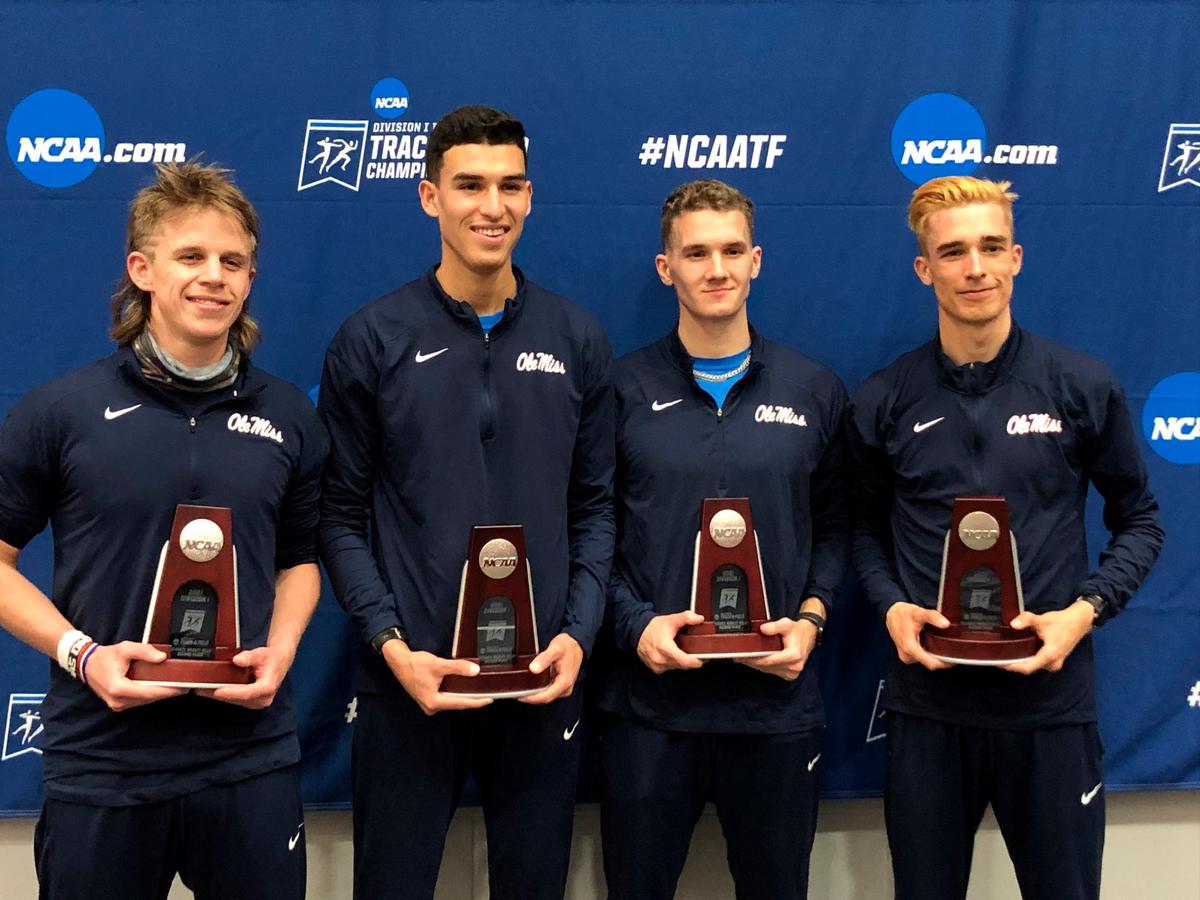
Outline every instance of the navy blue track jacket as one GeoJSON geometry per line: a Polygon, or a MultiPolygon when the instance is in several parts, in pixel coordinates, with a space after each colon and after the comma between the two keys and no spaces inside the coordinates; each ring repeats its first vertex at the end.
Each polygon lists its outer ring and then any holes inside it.
{"type": "Polygon", "coordinates": [[[601,707],[665,730],[719,733],[779,733],[806,730],[824,724],[813,659],[792,683],[729,661],[708,661],[702,669],[653,674],[636,655],[637,642],[652,617],[689,608],[695,545],[704,497],[747,496],[759,541],[771,619],[795,615],[805,597],[816,596],[831,610],[847,563],[849,530],[842,475],[842,420],[847,394],[838,377],[814,360],[752,333],[750,367],[720,408],[692,377],[692,361],[674,331],[657,342],[619,359],[615,366],[618,458],[616,500],[619,540],[610,586],[609,614],[616,648],[602,675],[601,707]]]}
{"type": "MultiPolygon", "coordinates": [[[[132,350],[123,347],[107,358],[33,389],[11,409],[0,433],[0,540],[21,549],[50,522],[56,548],[52,600],[72,624],[102,644],[142,640],[159,557],[179,503],[231,507],[237,566],[242,644],[246,649],[265,645],[273,608],[276,571],[317,560],[318,485],[327,450],[326,437],[308,398],[297,388],[248,364],[232,387],[200,395],[172,391],[144,380],[132,350]]],[[[170,799],[212,784],[229,783],[295,763],[299,757],[287,680],[268,709],[251,710],[190,694],[113,714],[88,687],[52,664],[49,692],[42,706],[45,789],[49,797],[103,805],[122,805],[170,799]]]]}
{"type": "MultiPolygon", "coordinates": [[[[518,275],[517,295],[505,303],[504,318],[486,336],[471,306],[446,296],[431,268],[424,276],[358,310],[342,325],[327,353],[318,406],[331,435],[332,453],[323,486],[321,552],[337,596],[365,642],[387,626],[400,625],[413,649],[450,656],[458,594],[472,525],[523,524],[541,647],[565,630],[589,653],[602,618],[614,533],[611,498],[613,460],[611,350],[594,317],[518,275]]],[[[359,689],[386,692],[404,691],[385,666],[365,645],[359,689]]]]}
{"type": "MultiPolygon", "coordinates": [[[[853,396],[847,418],[856,510],[853,561],[868,595],[883,614],[898,600],[935,608],[945,535],[956,496],[1003,495],[1007,500],[1019,557],[1026,608],[1036,614],[1064,608],[1086,593],[1102,596],[1113,614],[1123,608],[1156,560],[1164,535],[1122,390],[1110,370],[1098,360],[1026,332],[1015,325],[994,361],[956,366],[942,352],[937,339],[909,352],[869,378],[853,396]],[[1084,513],[1089,481],[1104,499],[1103,517],[1111,536],[1095,570],[1088,567],[1084,513]]],[[[1092,640],[1087,636],[1070,655],[1061,671],[1022,675],[989,668],[960,666],[937,672],[900,662],[892,648],[885,702],[889,709],[970,726],[1017,729],[1096,721],[1092,640]]]]}

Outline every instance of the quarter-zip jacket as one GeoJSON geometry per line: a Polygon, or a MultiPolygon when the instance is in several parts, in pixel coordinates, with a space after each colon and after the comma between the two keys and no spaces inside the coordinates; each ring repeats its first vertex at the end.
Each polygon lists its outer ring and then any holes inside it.
{"type": "MultiPolygon", "coordinates": [[[[944,540],[956,496],[1004,495],[1017,545],[1026,608],[1036,613],[1062,609],[1084,594],[1099,594],[1114,614],[1127,604],[1157,557],[1164,536],[1122,389],[1109,369],[1099,361],[1022,330],[1016,324],[994,361],[957,366],[944,355],[936,339],[906,354],[869,378],[853,396],[847,418],[857,519],[852,553],[859,578],[882,614],[900,599],[935,608],[944,540]],[[1083,512],[1090,482],[1104,500],[1103,518],[1111,535],[1095,569],[1089,568],[1083,512]]],[[[885,701],[889,709],[965,725],[1018,729],[1096,720],[1091,636],[1080,642],[1059,673],[1040,672],[1027,676],[986,668],[961,666],[937,672],[901,663],[892,649],[885,701]]]]}
{"type": "Polygon", "coordinates": [[[653,674],[636,655],[637,642],[652,617],[689,608],[694,549],[704,497],[748,497],[761,551],[770,618],[794,616],[804,598],[816,595],[831,611],[847,563],[849,522],[843,495],[841,440],[846,391],[837,377],[814,360],[752,333],[750,366],[720,409],[692,376],[693,363],[674,331],[659,341],[620,359],[615,366],[618,456],[616,486],[618,545],[610,586],[609,613],[615,647],[603,666],[601,704],[604,709],[668,730],[721,733],[778,733],[800,731],[822,725],[823,715],[813,663],[792,683],[728,661],[709,661],[699,670],[653,674]]]}
{"type": "Polygon", "coordinates": [[[400,625],[414,649],[450,656],[458,594],[472,525],[523,524],[541,646],[566,631],[589,653],[602,617],[614,532],[610,495],[613,464],[611,350],[597,322],[586,312],[518,276],[517,295],[506,302],[502,320],[485,336],[472,307],[444,294],[431,268],[424,276],[362,308],[342,325],[327,353],[318,406],[331,435],[332,452],[323,487],[321,552],[337,596],[364,640],[359,689],[388,692],[404,690],[365,643],[384,628],[400,625]]]}
{"type": "MultiPolygon", "coordinates": [[[[195,396],[146,382],[129,347],[31,391],[11,409],[0,433],[0,539],[20,549],[50,522],[56,551],[51,599],[69,621],[102,644],[142,639],[159,556],[171,530],[177,504],[230,506],[236,550],[242,644],[248,649],[265,644],[273,608],[276,571],[315,561],[319,479],[328,444],[310,400],[297,388],[248,364],[232,387],[195,396]]],[[[42,706],[45,787],[47,796],[102,805],[121,805],[169,799],[211,784],[230,783],[298,761],[288,681],[267,710],[254,711],[190,694],[113,714],[90,689],[52,664],[49,692],[42,706]]]]}

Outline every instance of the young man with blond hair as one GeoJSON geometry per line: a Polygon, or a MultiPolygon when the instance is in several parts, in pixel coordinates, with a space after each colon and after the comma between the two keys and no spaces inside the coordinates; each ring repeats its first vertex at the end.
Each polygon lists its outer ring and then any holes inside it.
{"type": "Polygon", "coordinates": [[[823,713],[812,656],[843,575],[848,547],[848,517],[843,503],[840,443],[846,392],[836,376],[815,360],[764,338],[750,326],[747,308],[751,282],[759,276],[763,250],[754,244],[752,203],[742,192],[717,180],[682,184],[667,197],[661,215],[662,251],[654,258],[658,276],[676,295],[679,322],[667,336],[617,361],[617,478],[615,489],[619,539],[608,599],[614,650],[601,675],[600,706],[610,714],[602,744],[602,834],[610,898],[673,898],[697,820],[707,801],[716,805],[739,898],[797,900],[807,895],[809,857],[815,830],[823,713]],[[740,660],[702,659],[684,652],[676,641],[682,628],[702,621],[689,607],[695,543],[705,497],[748,497],[759,546],[769,618],[760,632],[780,638],[780,650],[740,660]]]}
{"type": "Polygon", "coordinates": [[[319,594],[316,539],[319,481],[328,443],[310,402],[299,389],[256,368],[248,359],[259,334],[246,306],[255,272],[259,225],[254,208],[221,168],[190,163],[159,166],[155,181],[135,196],[128,215],[126,271],[112,304],[112,335],[120,347],[110,356],[34,389],[14,406],[0,430],[0,626],[57,661],[43,706],[45,802],[34,840],[40,897],[163,900],[177,871],[198,898],[303,898],[306,874],[297,763],[299,755],[286,676],[319,594]],[[167,654],[142,641],[160,553],[180,503],[231,508],[243,648],[231,661],[253,674],[251,684],[199,689],[155,685],[127,677],[134,661],[162,662],[167,654]],[[53,526],[55,565],[52,600],[17,571],[18,553],[48,522],[53,526]],[[248,432],[237,424],[255,416],[270,427],[248,432]]]}
{"type": "Polygon", "coordinates": [[[885,808],[898,899],[957,900],[966,894],[975,831],[989,802],[997,815],[1025,900],[1097,900],[1104,832],[1104,801],[1090,631],[1124,608],[1158,556],[1163,534],[1123,392],[1111,371],[1097,360],[1029,333],[1013,321],[1011,299],[1024,251],[1015,241],[1009,184],[969,177],[934,178],[914,191],[908,221],[919,242],[914,271],[934,292],[938,308],[937,337],[874,374],[854,393],[847,416],[856,512],[853,561],[869,597],[880,610],[894,645],[885,692],[889,745],[885,808]],[[1011,625],[1035,632],[1043,644],[1033,657],[998,668],[954,665],[924,650],[920,631],[949,625],[936,607],[944,540],[956,496],[1005,496],[1020,559],[1025,609],[1011,625]],[[1102,497],[1110,538],[1097,567],[1089,570],[1083,511],[1090,483],[1102,497]]]}

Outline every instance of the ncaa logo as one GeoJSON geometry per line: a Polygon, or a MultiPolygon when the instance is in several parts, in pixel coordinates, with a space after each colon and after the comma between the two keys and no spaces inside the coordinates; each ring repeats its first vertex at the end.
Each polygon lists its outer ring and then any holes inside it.
{"type": "Polygon", "coordinates": [[[932,93],[914,100],[901,111],[893,126],[891,137],[891,151],[895,163],[910,181],[920,185],[933,177],[972,174],[983,161],[983,148],[986,141],[986,130],[980,114],[970,103],[957,95],[946,93],[932,93]]]}
{"type": "Polygon", "coordinates": [[[1158,383],[1151,391],[1144,406],[1142,418],[1143,433],[1156,453],[1168,461],[1181,464],[1200,463],[1200,372],[1183,372],[1169,376],[1158,383]]]}
{"type": "Polygon", "coordinates": [[[97,112],[88,101],[79,95],[63,89],[51,88],[38,91],[25,97],[12,111],[7,124],[6,139],[9,156],[18,171],[28,180],[45,187],[64,188],[76,185],[91,175],[101,161],[105,139],[104,127],[97,112]]]}
{"type": "Polygon", "coordinates": [[[404,83],[395,77],[385,77],[377,82],[371,91],[371,107],[378,116],[387,119],[394,119],[402,116],[407,112],[409,104],[409,94],[408,89],[404,83]]]}

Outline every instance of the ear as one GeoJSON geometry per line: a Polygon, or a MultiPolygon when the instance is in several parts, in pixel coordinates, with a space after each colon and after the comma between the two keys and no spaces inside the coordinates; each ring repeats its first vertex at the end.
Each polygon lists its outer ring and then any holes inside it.
{"type": "Polygon", "coordinates": [[[144,252],[134,250],[127,256],[127,271],[131,280],[135,286],[148,293],[153,290],[150,274],[150,261],[144,252]]]}
{"type": "Polygon", "coordinates": [[[438,193],[438,188],[430,180],[422,179],[418,184],[418,192],[419,198],[423,211],[429,216],[433,218],[437,218],[439,214],[438,193]]]}
{"type": "Polygon", "coordinates": [[[754,246],[751,253],[752,261],[752,266],[750,276],[752,280],[758,277],[761,269],[762,255],[762,250],[761,246],[754,246]]]}
{"type": "Polygon", "coordinates": [[[1022,245],[1014,244],[1012,250],[1014,265],[1013,271],[1012,273],[1014,277],[1020,272],[1023,262],[1023,249],[1022,245]]]}
{"type": "Polygon", "coordinates": [[[669,286],[673,285],[672,277],[668,261],[666,255],[661,253],[655,256],[655,266],[659,277],[663,284],[669,286]]]}
{"type": "Polygon", "coordinates": [[[526,209],[525,214],[527,218],[532,210],[532,195],[533,191],[532,182],[527,179],[525,184],[526,200],[526,209]]]}
{"type": "Polygon", "coordinates": [[[933,281],[929,265],[928,260],[925,256],[918,255],[914,260],[913,265],[915,273],[921,282],[927,286],[932,285],[933,281]]]}

